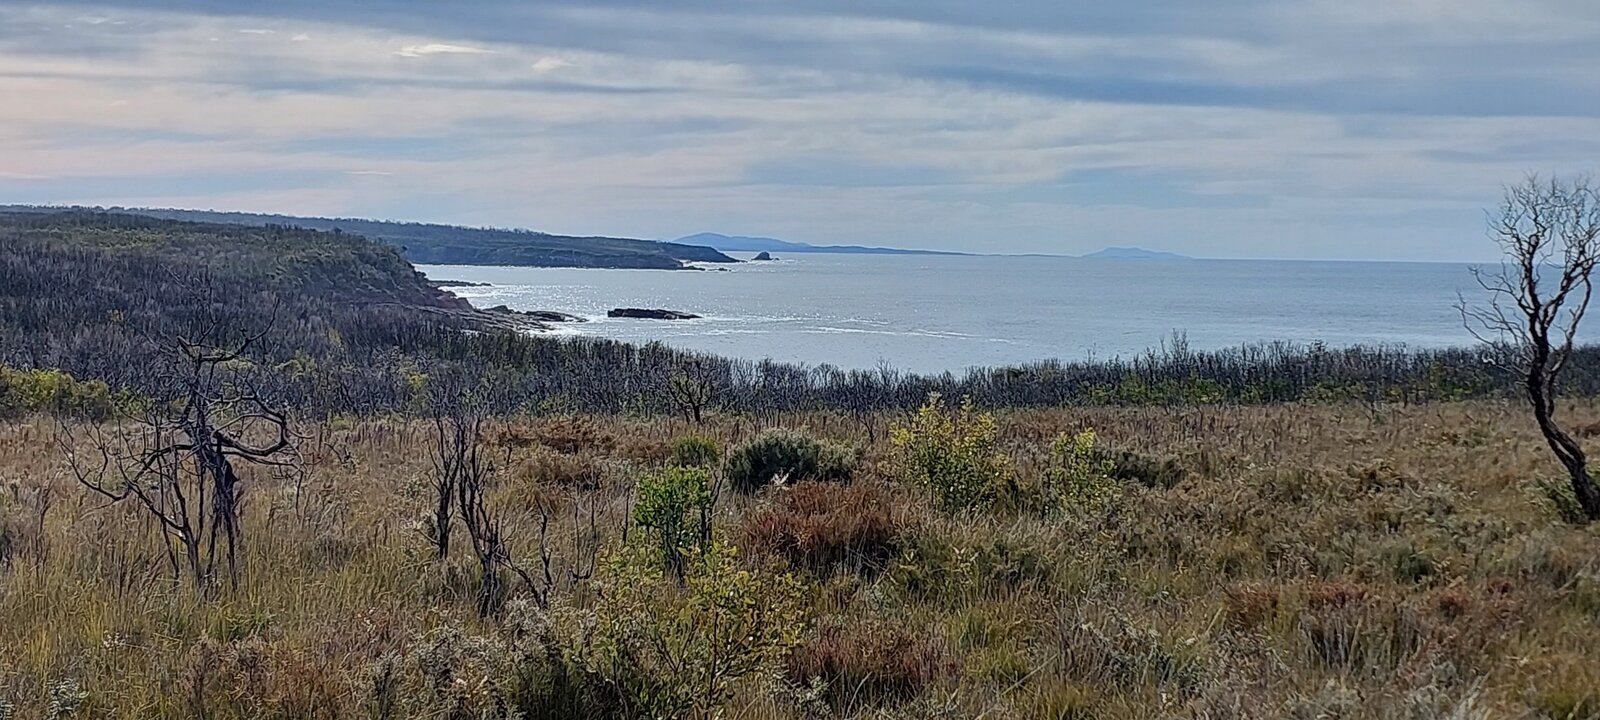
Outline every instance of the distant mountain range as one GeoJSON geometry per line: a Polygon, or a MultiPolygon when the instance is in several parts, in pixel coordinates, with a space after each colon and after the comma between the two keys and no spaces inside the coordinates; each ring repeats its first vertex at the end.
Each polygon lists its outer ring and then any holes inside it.
{"type": "Polygon", "coordinates": [[[1147,260],[1188,260],[1194,258],[1176,253],[1149,250],[1135,247],[1109,247],[1099,251],[1080,256],[1085,259],[1147,260]]]}
{"type": "Polygon", "coordinates": [[[940,255],[963,256],[973,254],[957,252],[858,246],[852,245],[815,245],[764,237],[731,236],[714,233],[705,232],[678,238],[672,242],[682,244],[707,246],[723,252],[768,252],[776,254],[789,253],[871,254],[880,255],[940,255]]]}
{"type": "MultiPolygon", "coordinates": [[[[723,252],[766,252],[774,255],[812,253],[893,255],[925,255],[972,256],[976,253],[843,245],[815,245],[766,237],[732,236],[707,232],[677,238],[674,242],[682,244],[707,246],[723,252]]],[[[1080,257],[1087,259],[1152,260],[1193,259],[1176,253],[1156,251],[1133,247],[1110,247],[1080,257]]]]}
{"type": "Polygon", "coordinates": [[[736,263],[735,259],[709,247],[624,238],[563,236],[525,230],[464,227],[446,225],[349,218],[304,217],[287,215],[156,208],[70,208],[47,206],[0,205],[0,212],[26,212],[101,211],[174,220],[231,225],[258,226],[276,225],[306,229],[351,233],[397,247],[408,261],[419,264],[649,269],[682,269],[689,263],[736,263]]]}

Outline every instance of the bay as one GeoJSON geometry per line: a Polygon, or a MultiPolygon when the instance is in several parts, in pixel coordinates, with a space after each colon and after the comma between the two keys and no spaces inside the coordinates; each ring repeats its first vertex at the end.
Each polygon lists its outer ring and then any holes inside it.
{"type": "Polygon", "coordinates": [[[1465,264],[1206,260],[1096,260],[1056,257],[980,256],[900,256],[807,254],[696,271],[670,271],[448,266],[419,266],[432,279],[491,283],[489,287],[450,288],[481,308],[504,304],[517,310],[556,310],[590,318],[590,322],[564,325],[555,332],[639,342],[660,341],[672,346],[743,358],[869,369],[883,364],[918,372],[958,371],[973,366],[1006,366],[1053,358],[1075,360],[1126,357],[1158,347],[1181,332],[1192,349],[1217,349],[1264,341],[1321,342],[1333,347],[1380,344],[1425,348],[1472,344],[1455,307],[1458,291],[1472,300],[1482,295],[1465,264]],[[665,308],[703,315],[701,320],[663,321],[606,318],[606,310],[618,307],[665,308]]]}

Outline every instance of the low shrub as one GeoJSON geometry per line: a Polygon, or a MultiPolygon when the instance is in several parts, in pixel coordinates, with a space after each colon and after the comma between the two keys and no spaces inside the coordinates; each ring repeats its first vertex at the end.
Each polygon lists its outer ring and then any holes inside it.
{"type": "Polygon", "coordinates": [[[1042,498],[1047,508],[1077,512],[1094,512],[1103,507],[1115,496],[1118,490],[1117,481],[1110,476],[1115,465],[1096,451],[1096,435],[1091,429],[1072,435],[1062,433],[1052,444],[1050,466],[1046,471],[1042,498]]]}
{"type": "Polygon", "coordinates": [[[940,507],[951,512],[967,511],[984,507],[998,498],[1011,494],[1015,484],[1009,461],[997,449],[997,427],[993,414],[977,412],[969,398],[956,411],[948,412],[943,408],[938,395],[931,395],[908,426],[896,428],[891,433],[896,473],[902,480],[930,489],[940,507]]]}
{"type": "Polygon", "coordinates": [[[846,486],[827,483],[803,482],[782,493],[777,500],[748,514],[743,525],[743,535],[748,546],[785,557],[790,563],[823,574],[840,565],[856,569],[880,570],[896,553],[900,542],[900,528],[892,511],[894,500],[880,485],[859,484],[846,486]]]}
{"type": "Polygon", "coordinates": [[[589,490],[599,487],[606,475],[606,466],[601,456],[591,453],[566,454],[542,448],[533,452],[516,470],[519,480],[533,488],[555,488],[589,490]]]}
{"type": "Polygon", "coordinates": [[[577,453],[585,450],[599,452],[608,451],[615,446],[615,437],[592,418],[586,416],[564,415],[544,419],[533,426],[532,437],[537,443],[561,453],[577,453]]]}
{"type": "Polygon", "coordinates": [[[802,585],[791,575],[741,565],[735,548],[718,544],[689,563],[682,587],[655,571],[650,554],[637,548],[625,549],[606,562],[598,579],[599,599],[594,611],[577,624],[588,631],[576,648],[586,674],[614,696],[622,716],[652,718],[715,718],[741,682],[777,676],[792,648],[805,631],[802,585]]]}
{"type": "Polygon", "coordinates": [[[100,421],[108,419],[116,408],[110,388],[102,381],[81,381],[64,372],[55,369],[21,370],[0,366],[0,419],[18,417],[32,413],[38,413],[100,421]]]}
{"type": "Polygon", "coordinates": [[[867,622],[830,622],[823,625],[788,657],[787,672],[790,682],[808,684],[821,680],[823,695],[830,705],[844,712],[865,706],[902,702],[920,695],[931,686],[958,674],[959,666],[942,638],[925,630],[880,620],[867,622]]]}
{"type": "Polygon", "coordinates": [[[1571,484],[1564,479],[1544,479],[1536,482],[1537,489],[1562,521],[1574,525],[1586,525],[1591,521],[1579,502],[1571,484]]]}
{"type": "Polygon", "coordinates": [[[982,597],[1013,594],[1025,588],[1040,588],[1050,584],[1054,569],[1052,558],[1035,543],[1025,538],[1006,537],[998,534],[966,540],[954,540],[940,533],[920,530],[904,533],[901,551],[888,572],[889,584],[907,599],[946,605],[969,601],[975,596],[982,597]]]}
{"type": "Polygon", "coordinates": [[[668,463],[672,466],[714,468],[721,459],[721,449],[713,439],[697,435],[691,435],[677,439],[672,445],[668,463]]]}
{"type": "Polygon", "coordinates": [[[679,578],[684,576],[686,557],[705,551],[711,540],[711,516],[715,499],[708,472],[701,468],[669,467],[647,475],[639,482],[637,503],[634,508],[634,521],[649,536],[651,546],[656,549],[661,564],[679,578]]]}
{"type": "Polygon", "coordinates": [[[1099,450],[1096,454],[1109,464],[1108,475],[1120,481],[1136,483],[1150,489],[1170,489],[1175,487],[1187,477],[1188,472],[1177,458],[1169,457],[1158,458],[1129,451],[1109,451],[1099,450]]]}
{"type": "MultiPolygon", "coordinates": [[[[173,694],[185,704],[182,715],[188,717],[332,717],[344,714],[348,690],[330,670],[328,658],[324,654],[283,641],[271,641],[253,637],[245,639],[224,641],[205,638],[192,645],[177,672],[178,685],[173,694]]],[[[64,712],[50,717],[74,717],[64,712]]]]}
{"type": "Polygon", "coordinates": [[[1201,689],[1204,679],[1204,666],[1200,659],[1201,647],[1192,639],[1180,639],[1168,636],[1151,627],[1140,627],[1124,617],[1114,614],[1108,618],[1090,618],[1083,608],[1064,611],[1057,627],[1061,669],[1064,676],[1097,687],[1117,688],[1155,685],[1168,693],[1188,698],[1201,689]]]}
{"type": "Polygon", "coordinates": [[[775,483],[809,480],[828,481],[847,481],[853,473],[857,460],[855,452],[840,445],[821,441],[799,432],[782,429],[768,429],[730,452],[724,471],[731,487],[740,493],[749,494],[775,483]]]}

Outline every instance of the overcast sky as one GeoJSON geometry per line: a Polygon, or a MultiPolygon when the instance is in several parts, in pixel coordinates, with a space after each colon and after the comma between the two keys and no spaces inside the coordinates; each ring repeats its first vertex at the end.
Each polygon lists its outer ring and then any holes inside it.
{"type": "Polygon", "coordinates": [[[1526,172],[1569,173],[1600,169],[1600,3],[1593,0],[1158,0],[1119,2],[920,0],[679,0],[376,2],[364,0],[5,2],[0,7],[0,202],[144,205],[372,217],[659,238],[705,230],[822,243],[856,243],[998,252],[1080,253],[1115,244],[1218,257],[1468,260],[1493,257],[1481,210],[1526,172]]]}

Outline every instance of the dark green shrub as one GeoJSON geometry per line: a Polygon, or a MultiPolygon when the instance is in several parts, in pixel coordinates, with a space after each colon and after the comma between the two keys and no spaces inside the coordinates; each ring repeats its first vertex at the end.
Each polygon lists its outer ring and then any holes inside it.
{"type": "Polygon", "coordinates": [[[739,492],[749,494],[776,482],[798,482],[803,480],[846,481],[852,474],[857,461],[854,451],[832,443],[822,442],[802,433],[781,429],[769,429],[734,449],[730,454],[725,467],[726,477],[732,488],[739,492]]]}
{"type": "Polygon", "coordinates": [[[1171,489],[1180,483],[1187,475],[1187,471],[1176,458],[1169,457],[1159,458],[1128,451],[1103,451],[1098,454],[1110,463],[1109,476],[1118,480],[1137,483],[1151,489],[1171,489]]]}
{"type": "Polygon", "coordinates": [[[715,467],[721,459],[721,449],[713,439],[697,435],[690,435],[678,439],[673,443],[668,463],[672,466],[710,468],[715,467]]]}

